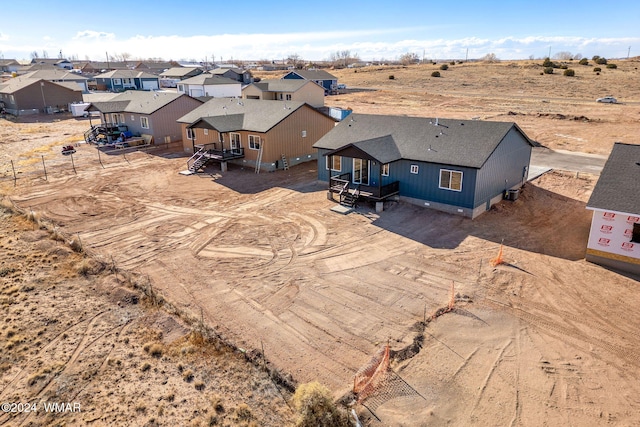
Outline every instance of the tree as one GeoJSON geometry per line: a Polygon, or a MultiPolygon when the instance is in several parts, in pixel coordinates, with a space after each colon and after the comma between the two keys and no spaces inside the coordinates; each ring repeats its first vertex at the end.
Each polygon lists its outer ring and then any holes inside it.
{"type": "Polygon", "coordinates": [[[491,63],[495,63],[500,61],[495,54],[496,53],[490,53],[488,54],[487,54],[481,58],[482,61],[491,63]]]}
{"type": "Polygon", "coordinates": [[[331,54],[329,60],[333,66],[343,67],[347,67],[350,63],[359,62],[359,57],[357,53],[353,53],[347,49],[342,51],[338,51],[331,54]]]}
{"type": "Polygon", "coordinates": [[[288,64],[289,62],[294,68],[298,69],[302,68],[302,66],[304,62],[302,58],[297,54],[292,54],[287,57],[288,64]]]}
{"type": "Polygon", "coordinates": [[[410,53],[405,53],[400,56],[399,61],[402,65],[407,65],[414,64],[418,62],[419,62],[419,58],[417,54],[412,52],[410,53]]]}
{"type": "Polygon", "coordinates": [[[37,51],[32,51],[30,55],[32,59],[38,59],[39,57],[39,55],[37,51]]]}
{"type": "Polygon", "coordinates": [[[569,60],[573,59],[573,56],[571,52],[565,51],[562,51],[555,53],[553,56],[554,59],[561,60],[569,60]]]}

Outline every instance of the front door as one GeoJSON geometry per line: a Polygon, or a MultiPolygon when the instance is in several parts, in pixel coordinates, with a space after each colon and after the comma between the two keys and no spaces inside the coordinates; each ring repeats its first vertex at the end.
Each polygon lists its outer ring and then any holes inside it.
{"type": "Polygon", "coordinates": [[[356,158],[353,158],[353,183],[365,185],[369,185],[369,160],[360,159],[356,158]]]}

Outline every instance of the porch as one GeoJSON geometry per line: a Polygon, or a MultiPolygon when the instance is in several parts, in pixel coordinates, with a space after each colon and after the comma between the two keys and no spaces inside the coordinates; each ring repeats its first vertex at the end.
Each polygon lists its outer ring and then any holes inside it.
{"type": "Polygon", "coordinates": [[[244,158],[244,148],[222,149],[218,148],[216,143],[209,144],[195,145],[193,149],[198,149],[187,161],[188,170],[194,173],[196,172],[207,164],[212,161],[220,162],[223,169],[226,169],[226,162],[230,160],[244,158]]]}
{"type": "Polygon", "coordinates": [[[340,204],[352,207],[356,204],[358,200],[363,200],[372,202],[376,202],[376,211],[382,211],[382,204],[386,199],[399,194],[399,181],[395,181],[385,185],[372,186],[363,184],[353,183],[351,173],[344,173],[332,176],[329,181],[329,194],[333,200],[333,194],[338,194],[340,204]]]}

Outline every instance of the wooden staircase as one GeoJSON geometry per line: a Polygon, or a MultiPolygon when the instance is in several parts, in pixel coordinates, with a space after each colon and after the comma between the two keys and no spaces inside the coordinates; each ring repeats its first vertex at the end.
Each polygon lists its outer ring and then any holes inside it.
{"type": "Polygon", "coordinates": [[[360,184],[352,192],[347,185],[346,190],[340,193],[340,203],[341,205],[353,208],[356,204],[360,195],[360,184]]]}

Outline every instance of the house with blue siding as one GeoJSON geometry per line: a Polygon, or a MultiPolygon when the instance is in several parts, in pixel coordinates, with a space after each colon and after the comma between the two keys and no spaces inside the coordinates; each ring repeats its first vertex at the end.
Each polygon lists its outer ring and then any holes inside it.
{"type": "Polygon", "coordinates": [[[119,69],[97,75],[95,78],[98,88],[109,91],[116,92],[122,92],[126,90],[159,90],[159,77],[142,71],[134,70],[123,70],[119,69]]]}
{"type": "Polygon", "coordinates": [[[338,195],[342,204],[353,205],[360,199],[376,202],[376,210],[382,211],[384,201],[393,197],[414,204],[473,218],[488,210],[507,195],[517,195],[517,190],[526,182],[533,143],[515,123],[363,114],[353,113],[313,145],[318,149],[318,180],[329,183],[329,194],[332,198],[338,195]]]}
{"type": "Polygon", "coordinates": [[[292,70],[281,78],[284,79],[299,79],[312,81],[324,88],[325,94],[331,93],[337,90],[338,78],[323,70],[311,69],[309,70],[292,70]]]}

